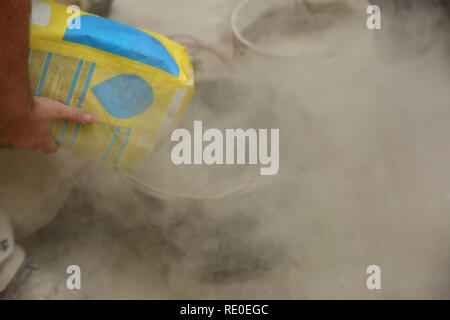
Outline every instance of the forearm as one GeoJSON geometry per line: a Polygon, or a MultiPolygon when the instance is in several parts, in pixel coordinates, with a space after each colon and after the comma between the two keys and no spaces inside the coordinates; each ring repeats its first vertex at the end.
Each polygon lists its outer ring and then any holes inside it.
{"type": "Polygon", "coordinates": [[[0,123],[12,121],[28,115],[31,110],[33,105],[33,101],[29,85],[28,69],[27,60],[29,41],[29,23],[31,8],[30,0],[0,0],[0,123]]]}

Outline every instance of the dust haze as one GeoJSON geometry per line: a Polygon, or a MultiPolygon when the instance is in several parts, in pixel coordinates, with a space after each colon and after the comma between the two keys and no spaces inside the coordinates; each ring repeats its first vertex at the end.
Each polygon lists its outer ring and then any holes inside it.
{"type": "Polygon", "coordinates": [[[71,194],[57,219],[24,244],[37,270],[22,297],[191,299],[249,298],[253,299],[450,298],[450,104],[449,32],[445,12],[434,7],[425,6],[393,15],[382,15],[383,31],[368,31],[365,25],[366,14],[361,15],[358,27],[352,19],[321,26],[318,43],[312,35],[306,40],[318,46],[304,53],[305,58],[279,61],[253,56],[233,57],[229,20],[234,1],[210,1],[204,6],[173,0],[159,6],[160,16],[148,13],[154,9],[145,1],[132,1],[137,4],[129,9],[129,2],[122,0],[113,5],[112,18],[166,34],[191,33],[229,57],[231,69],[212,55],[192,48],[191,55],[198,60],[197,93],[185,117],[178,126],[192,130],[193,120],[202,120],[206,128],[280,128],[280,173],[273,177],[260,177],[257,168],[250,166],[174,166],[170,160],[170,136],[153,151],[143,165],[131,174],[152,187],[153,197],[112,169],[78,159],[83,164],[71,194]],[[65,265],[78,264],[83,271],[83,293],[68,293],[64,287],[65,265]],[[369,291],[366,287],[366,267],[376,264],[382,269],[382,290],[369,291]],[[164,24],[163,18],[174,22],[164,24]]]}

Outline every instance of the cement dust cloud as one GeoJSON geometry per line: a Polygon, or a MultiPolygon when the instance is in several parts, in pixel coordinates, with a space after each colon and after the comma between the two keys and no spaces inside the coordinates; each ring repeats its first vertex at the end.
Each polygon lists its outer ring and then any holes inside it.
{"type": "MultiPolygon", "coordinates": [[[[187,299],[218,298],[308,298],[450,298],[450,173],[448,167],[450,153],[445,143],[450,140],[450,78],[448,25],[442,10],[428,9],[409,11],[386,22],[389,29],[374,35],[369,30],[364,35],[340,22],[334,26],[334,43],[352,43],[351,50],[342,45],[326,60],[321,56],[307,55],[307,59],[292,59],[286,64],[272,64],[270,60],[245,60],[233,63],[233,71],[198,75],[198,95],[211,95],[206,99],[196,99],[180,127],[191,127],[193,119],[200,119],[210,128],[280,128],[280,173],[274,177],[260,177],[248,167],[175,167],[170,160],[170,144],[160,146],[156,155],[146,165],[157,169],[133,174],[140,180],[176,194],[220,194],[251,181],[251,186],[222,198],[202,200],[191,197],[152,196],[128,183],[112,169],[91,165],[80,178],[76,189],[78,196],[69,198],[73,228],[86,228],[78,234],[84,240],[67,240],[69,251],[57,262],[80,261],[80,267],[89,270],[84,292],[90,298],[178,298],[187,299]],[[383,290],[370,292],[365,286],[367,265],[378,264],[383,272],[383,290]],[[222,91],[217,95],[212,82],[222,91]]],[[[181,25],[226,52],[231,52],[228,19],[233,2],[209,1],[204,8],[173,0],[159,8],[178,6],[188,18],[182,18],[176,12],[168,13],[167,19],[177,20],[176,25],[166,26],[155,16],[156,31],[169,33],[181,25]],[[208,13],[207,20],[217,32],[216,38],[196,25],[208,13]]],[[[141,12],[152,11],[146,1],[140,1],[141,9],[129,8],[127,1],[116,1],[112,17],[134,22],[151,28],[151,19],[141,12]]],[[[55,223],[47,230],[62,230],[55,223]]],[[[360,23],[365,26],[365,14],[360,23]]]]}
{"type": "Polygon", "coordinates": [[[237,19],[251,18],[255,10],[262,12],[242,29],[242,35],[257,46],[264,50],[283,56],[297,56],[309,54],[325,55],[330,48],[336,50],[343,40],[339,33],[353,32],[365,26],[359,22],[367,7],[364,1],[332,1],[325,2],[292,0],[294,1],[280,1],[276,4],[272,1],[250,1],[236,14],[242,16],[237,19]]]}

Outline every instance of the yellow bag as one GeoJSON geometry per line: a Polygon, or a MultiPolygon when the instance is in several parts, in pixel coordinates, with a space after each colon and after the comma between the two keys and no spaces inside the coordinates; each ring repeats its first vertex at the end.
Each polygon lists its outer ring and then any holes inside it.
{"type": "Polygon", "coordinates": [[[72,13],[67,7],[48,0],[33,0],[33,7],[29,59],[29,70],[32,93],[37,96],[49,97],[62,103],[87,110],[94,114],[97,120],[93,125],[81,126],[66,122],[56,123],[52,133],[59,144],[82,154],[115,166],[126,167],[134,165],[147,154],[158,135],[163,135],[183,113],[191,98],[194,90],[193,71],[186,48],[158,34],[124,25],[101,17],[83,12],[79,15],[72,13]]]}

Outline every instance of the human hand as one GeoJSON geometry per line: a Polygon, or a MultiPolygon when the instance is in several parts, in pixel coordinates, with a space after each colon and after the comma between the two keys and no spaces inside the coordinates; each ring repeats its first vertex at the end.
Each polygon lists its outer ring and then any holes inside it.
{"type": "Polygon", "coordinates": [[[26,115],[7,121],[0,120],[0,143],[15,149],[24,149],[37,150],[39,149],[48,154],[54,153],[58,150],[58,146],[51,133],[52,126],[56,120],[64,120],[79,124],[90,124],[95,121],[95,117],[90,113],[81,109],[76,108],[65,105],[48,98],[34,97],[33,100],[34,102],[32,107],[26,115]]]}

